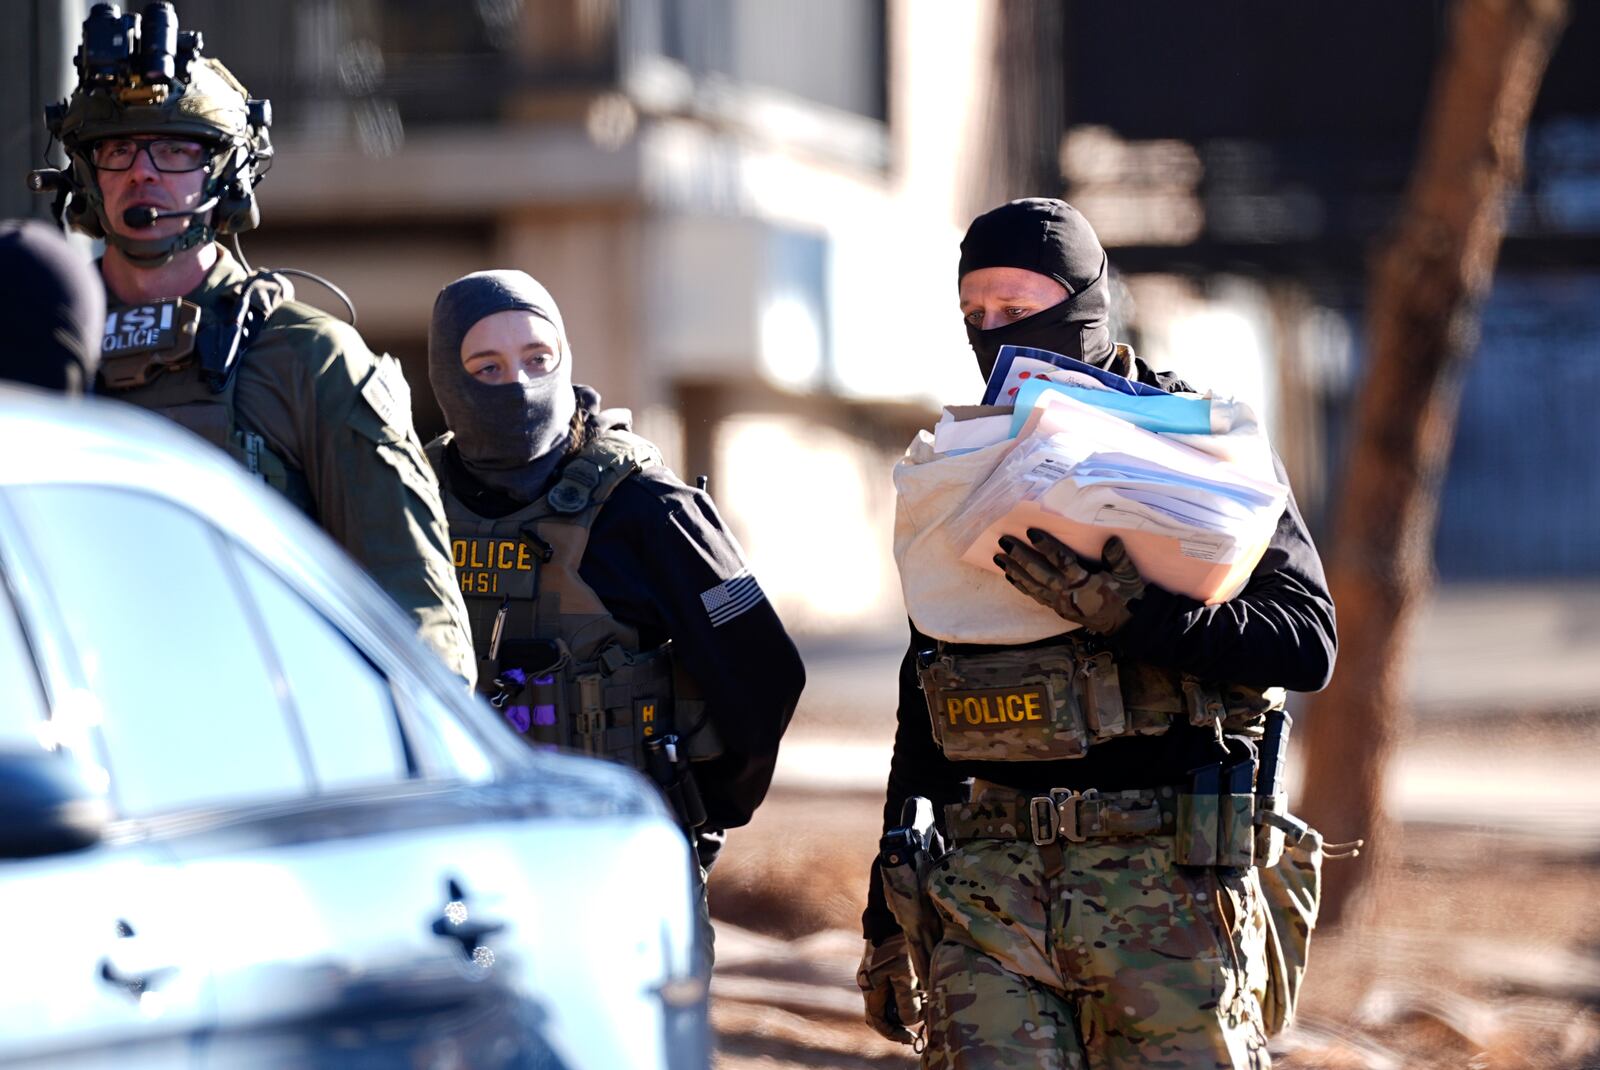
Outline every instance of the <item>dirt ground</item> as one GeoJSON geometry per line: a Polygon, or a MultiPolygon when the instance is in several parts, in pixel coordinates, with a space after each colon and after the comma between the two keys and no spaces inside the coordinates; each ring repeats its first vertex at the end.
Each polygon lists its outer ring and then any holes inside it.
{"type": "MultiPolygon", "coordinates": [[[[1377,892],[1375,921],[1360,928],[1316,933],[1300,1021],[1272,1044],[1276,1066],[1292,1068],[1470,1068],[1474,1070],[1600,1067],[1600,809],[1592,807],[1594,758],[1600,757],[1600,711],[1538,718],[1476,718],[1466,724],[1429,721],[1413,731],[1402,756],[1413,804],[1402,809],[1400,865],[1377,892]],[[1472,766],[1488,754],[1510,775],[1484,779],[1472,766]],[[1511,814],[1511,821],[1485,820],[1483,814],[1511,814]]],[[[881,788],[795,784],[781,780],[751,826],[734,833],[712,879],[711,896],[719,933],[713,1009],[722,1070],[909,1067],[916,1063],[909,1049],[881,1040],[864,1025],[852,975],[861,947],[858,921],[879,827],[881,788]]]]}

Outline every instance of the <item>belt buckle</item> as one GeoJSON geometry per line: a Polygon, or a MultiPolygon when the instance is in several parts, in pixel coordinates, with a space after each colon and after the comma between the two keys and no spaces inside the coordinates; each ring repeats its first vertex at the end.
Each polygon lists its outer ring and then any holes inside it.
{"type": "Polygon", "coordinates": [[[1098,798],[1098,792],[1092,789],[1088,792],[1082,793],[1069,789],[1052,789],[1049,797],[1057,813],[1057,829],[1060,837],[1074,843],[1083,843],[1087,838],[1080,828],[1080,815],[1078,804],[1086,799],[1098,798]]]}
{"type": "Polygon", "coordinates": [[[1036,796],[1030,799],[1028,804],[1033,843],[1038,846],[1046,846],[1055,842],[1060,831],[1061,821],[1057,803],[1053,795],[1036,796]]]}

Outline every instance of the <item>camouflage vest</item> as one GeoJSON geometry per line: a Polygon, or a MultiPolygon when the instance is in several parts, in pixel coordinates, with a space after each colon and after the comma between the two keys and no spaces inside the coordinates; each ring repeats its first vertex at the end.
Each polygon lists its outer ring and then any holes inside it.
{"type": "Polygon", "coordinates": [[[673,732],[674,684],[670,643],[644,650],[637,630],[616,619],[578,574],[593,523],[614,489],[644,466],[661,462],[654,445],[624,430],[601,430],[561,467],[557,481],[541,499],[503,518],[485,518],[471,511],[453,492],[444,451],[452,435],[441,436],[425,448],[440,482],[458,581],[467,607],[478,665],[479,687],[517,732],[533,743],[578,750],[645,768],[645,741],[673,732]]]}
{"type": "Polygon", "coordinates": [[[235,415],[236,366],[274,311],[293,294],[292,286],[279,276],[264,272],[240,280],[225,292],[215,315],[184,299],[171,299],[140,306],[110,306],[97,381],[99,393],[129,401],[169,418],[230,454],[248,470],[283,494],[306,514],[315,516],[314,503],[304,473],[285,462],[258,434],[239,427],[235,415]]]}
{"type": "Polygon", "coordinates": [[[1209,683],[1184,673],[1139,662],[1120,662],[1091,639],[1068,634],[1050,645],[956,653],[941,644],[918,655],[919,679],[927,700],[934,738],[952,760],[1044,761],[1082,757],[1096,743],[1125,736],[1163,734],[1180,721],[1214,728],[1216,732],[1260,737],[1268,710],[1282,707],[1286,696],[1282,688],[1258,689],[1209,683]]]}

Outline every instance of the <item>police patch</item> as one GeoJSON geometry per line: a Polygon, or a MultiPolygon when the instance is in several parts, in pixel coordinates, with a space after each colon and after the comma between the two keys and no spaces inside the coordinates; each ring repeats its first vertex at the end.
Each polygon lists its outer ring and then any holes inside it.
{"type": "Polygon", "coordinates": [[[188,366],[195,350],[201,311],[195,304],[180,297],[148,305],[112,308],[108,311],[102,343],[101,383],[107,389],[115,392],[146,384],[158,373],[188,366]]]}
{"type": "Polygon", "coordinates": [[[734,576],[700,594],[700,598],[707,611],[711,623],[715,628],[733,620],[764,600],[764,593],[748,568],[744,568],[734,576]]]}

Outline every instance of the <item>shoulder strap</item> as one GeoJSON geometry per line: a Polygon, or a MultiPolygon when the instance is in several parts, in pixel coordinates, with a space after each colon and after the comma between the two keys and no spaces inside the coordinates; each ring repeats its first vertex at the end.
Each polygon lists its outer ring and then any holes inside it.
{"type": "Polygon", "coordinates": [[[661,463],[660,451],[647,440],[629,431],[610,429],[599,431],[563,466],[559,480],[546,496],[551,509],[558,513],[570,515],[579,513],[591,506],[603,503],[622,482],[646,466],[661,463]]]}
{"type": "Polygon", "coordinates": [[[212,393],[222,393],[231,380],[238,359],[258,336],[267,319],[286,301],[293,299],[295,289],[287,277],[263,269],[230,286],[226,297],[216,305],[210,323],[202,321],[199,345],[202,375],[212,393]]]}

